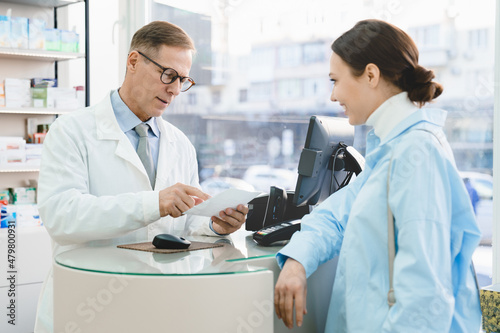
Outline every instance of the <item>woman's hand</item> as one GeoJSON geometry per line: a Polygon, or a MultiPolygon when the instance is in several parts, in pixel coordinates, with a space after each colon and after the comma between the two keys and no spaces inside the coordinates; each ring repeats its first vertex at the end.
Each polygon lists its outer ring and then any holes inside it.
{"type": "Polygon", "coordinates": [[[294,304],[295,306],[296,320],[297,326],[301,326],[303,321],[303,317],[307,312],[306,306],[307,286],[306,273],[304,267],[297,261],[291,258],[288,258],[285,263],[277,281],[275,288],[274,300],[276,313],[279,319],[282,319],[284,323],[289,329],[293,328],[293,320],[294,304]]]}

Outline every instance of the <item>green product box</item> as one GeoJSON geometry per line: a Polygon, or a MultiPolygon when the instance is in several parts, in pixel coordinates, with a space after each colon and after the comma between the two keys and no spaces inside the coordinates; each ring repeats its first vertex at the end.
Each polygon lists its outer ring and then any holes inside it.
{"type": "Polygon", "coordinates": [[[46,108],[47,106],[47,88],[43,88],[36,87],[32,88],[31,87],[31,92],[33,107],[38,108],[46,108]]]}
{"type": "Polygon", "coordinates": [[[68,31],[62,30],[61,33],[61,51],[64,52],[73,52],[75,53],[79,51],[79,36],[76,32],[72,31],[68,31]]]}
{"type": "Polygon", "coordinates": [[[61,51],[61,30],[57,29],[45,29],[44,33],[45,39],[45,48],[46,50],[55,51],[61,51]]]}
{"type": "Polygon", "coordinates": [[[15,188],[11,188],[9,189],[11,198],[11,202],[14,204],[35,204],[36,202],[36,188],[32,187],[19,187],[15,188]]]}

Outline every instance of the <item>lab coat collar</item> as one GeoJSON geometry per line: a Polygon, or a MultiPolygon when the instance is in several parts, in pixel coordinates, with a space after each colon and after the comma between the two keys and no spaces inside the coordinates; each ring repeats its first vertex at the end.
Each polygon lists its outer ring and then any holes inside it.
{"type": "Polygon", "coordinates": [[[166,142],[172,143],[176,141],[178,139],[173,135],[172,131],[168,131],[167,125],[172,126],[171,124],[166,121],[162,121],[161,117],[155,117],[155,120],[157,125],[160,132],[160,138],[166,142]]]}
{"type": "Polygon", "coordinates": [[[97,138],[100,140],[122,140],[126,137],[119,125],[114,114],[111,102],[111,91],[102,101],[94,106],[95,117],[97,133],[97,138]]]}
{"type": "Polygon", "coordinates": [[[91,108],[95,112],[96,130],[96,135],[98,140],[113,140],[118,142],[115,151],[115,155],[123,159],[131,164],[141,172],[144,174],[144,182],[150,185],[149,179],[144,167],[140,159],[129,140],[120,127],[113,111],[111,100],[111,91],[102,101],[91,108]]]}
{"type": "Polygon", "coordinates": [[[168,130],[168,127],[172,125],[160,119],[156,119],[161,134],[160,137],[160,143],[157,170],[156,182],[155,187],[161,186],[161,184],[168,184],[174,182],[173,175],[173,171],[176,165],[171,161],[176,161],[180,158],[178,150],[176,149],[176,145],[181,144],[173,137],[172,130],[168,130]]]}
{"type": "MultiPolygon", "coordinates": [[[[117,121],[112,108],[111,99],[111,91],[101,102],[92,107],[95,113],[97,138],[99,140],[117,140],[117,145],[115,154],[127,161],[143,173],[148,184],[150,183],[143,165],[129,140],[121,129],[117,121]]],[[[169,128],[170,124],[157,117],[155,121],[160,132],[160,147],[156,187],[168,181],[173,165],[172,163],[167,163],[166,160],[172,159],[176,159],[177,155],[172,147],[177,140],[175,136],[169,128]]]]}
{"type": "MultiPolygon", "coordinates": [[[[122,140],[126,138],[118,123],[114,114],[111,102],[111,91],[102,101],[94,106],[96,117],[97,138],[101,140],[122,140]]],[[[167,129],[164,122],[161,121],[160,117],[155,117],[154,119],[160,133],[160,137],[169,142],[176,142],[176,137],[170,133],[167,129]]]]}
{"type": "MultiPolygon", "coordinates": [[[[111,92],[99,103],[89,108],[95,113],[97,138],[99,140],[116,140],[117,144],[115,154],[130,163],[144,174],[144,183],[150,184],[147,174],[141,161],[129,140],[120,127],[112,109],[111,96],[111,92]]],[[[178,129],[160,117],[154,118],[160,132],[160,143],[155,188],[163,188],[167,184],[172,183],[175,176],[173,172],[176,164],[171,161],[177,161],[179,157],[178,149],[176,147],[177,144],[182,144],[183,141],[179,139],[178,129]]]]}
{"type": "Polygon", "coordinates": [[[173,125],[164,120],[160,117],[156,117],[155,120],[158,126],[160,133],[160,143],[158,160],[157,171],[157,175],[155,187],[161,186],[161,184],[168,184],[174,182],[172,178],[175,165],[176,164],[171,162],[179,159],[179,153],[177,148],[176,150],[176,145],[181,144],[174,132],[176,130],[173,125]]]}

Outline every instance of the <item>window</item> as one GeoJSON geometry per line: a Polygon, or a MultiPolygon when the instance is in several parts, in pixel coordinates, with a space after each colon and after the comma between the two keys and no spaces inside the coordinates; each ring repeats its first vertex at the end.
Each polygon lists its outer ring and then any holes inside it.
{"type": "Polygon", "coordinates": [[[266,66],[269,65],[274,65],[275,61],[274,56],[274,48],[270,47],[264,48],[257,47],[257,48],[251,50],[251,64],[256,67],[264,65],[266,66]]]}
{"type": "Polygon", "coordinates": [[[261,82],[259,83],[253,83],[251,86],[249,93],[249,101],[255,102],[256,101],[267,101],[271,99],[272,99],[273,91],[273,86],[272,82],[261,82]]]}
{"type": "Polygon", "coordinates": [[[412,37],[416,43],[420,48],[427,48],[436,47],[440,45],[440,30],[441,26],[436,24],[432,25],[416,27],[408,29],[408,32],[412,37]]]}
{"type": "MultiPolygon", "coordinates": [[[[448,112],[445,130],[460,171],[493,175],[493,140],[494,60],[495,2],[490,0],[442,2],[431,0],[412,2],[389,2],[369,0],[339,3],[331,0],[271,2],[264,11],[257,1],[222,1],[213,6],[206,4],[212,2],[203,0],[181,1],[155,0],[154,3],[175,7],[188,13],[181,17],[171,16],[172,22],[188,30],[197,46],[202,46],[203,56],[194,58],[193,67],[201,70],[191,75],[196,80],[210,68],[224,68],[224,77],[216,73],[202,78],[209,83],[191,88],[198,96],[197,106],[181,107],[187,104],[194,104],[191,96],[179,95],[174,104],[182,111],[184,118],[204,116],[203,130],[188,121],[174,123],[191,137],[199,155],[201,180],[215,169],[230,177],[243,179],[246,171],[253,165],[264,165],[272,169],[287,170],[295,173],[307,130],[308,120],[313,115],[344,116],[340,106],[329,101],[332,85],[328,79],[331,44],[335,38],[351,27],[361,18],[380,18],[392,23],[409,33],[419,48],[421,64],[433,70],[437,81],[444,85],[444,93],[430,107],[442,108],[448,112]],[[274,154],[269,154],[268,145],[277,138],[282,138],[284,131],[292,131],[290,154],[274,150],[274,154]],[[230,160],[224,157],[223,142],[228,139],[233,141],[238,148],[230,160]],[[213,92],[215,84],[220,94],[213,92]]],[[[492,205],[485,202],[478,211],[478,220],[481,230],[486,234],[492,234],[492,205]]],[[[364,151],[366,128],[358,127],[355,135],[360,151],[364,151]]],[[[486,270],[478,273],[482,286],[491,281],[491,273],[486,270]]],[[[491,244],[485,240],[485,247],[491,252],[491,244]]]]}
{"type": "Polygon", "coordinates": [[[299,79],[285,79],[287,80],[282,80],[278,82],[278,98],[283,99],[291,98],[294,99],[298,98],[302,96],[302,89],[301,80],[299,79]]]}
{"type": "Polygon", "coordinates": [[[215,105],[217,105],[221,103],[221,92],[219,91],[214,91],[212,94],[212,103],[215,105]]]}
{"type": "Polygon", "coordinates": [[[299,66],[302,62],[302,54],[301,45],[280,46],[278,50],[278,67],[295,67],[299,66]]]}
{"type": "Polygon", "coordinates": [[[198,94],[190,92],[192,93],[188,93],[188,104],[191,105],[196,105],[197,103],[197,95],[198,94]]]}
{"type": "Polygon", "coordinates": [[[327,57],[328,51],[329,53],[329,48],[324,46],[327,46],[327,43],[323,43],[319,42],[320,43],[312,43],[304,44],[303,48],[304,58],[304,64],[308,64],[319,63],[324,62],[327,57]]]}
{"type": "Polygon", "coordinates": [[[487,49],[488,45],[488,29],[477,29],[469,31],[468,35],[469,43],[469,47],[474,50],[476,50],[487,49]]]}
{"type": "Polygon", "coordinates": [[[248,90],[246,89],[240,89],[239,94],[239,102],[243,103],[248,101],[248,90]]]}
{"type": "Polygon", "coordinates": [[[304,89],[303,92],[304,97],[311,97],[318,96],[322,93],[324,97],[326,95],[330,92],[326,89],[329,85],[329,81],[327,81],[327,78],[306,78],[308,79],[304,79],[303,84],[304,89]]]}

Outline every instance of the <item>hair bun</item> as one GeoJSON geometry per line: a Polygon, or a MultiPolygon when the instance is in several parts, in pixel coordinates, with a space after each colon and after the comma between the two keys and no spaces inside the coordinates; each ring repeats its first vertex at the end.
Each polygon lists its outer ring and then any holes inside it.
{"type": "Polygon", "coordinates": [[[423,67],[418,65],[412,70],[410,70],[403,74],[403,79],[405,88],[404,90],[408,91],[408,95],[411,100],[418,103],[419,105],[423,105],[424,103],[429,102],[438,97],[443,92],[443,88],[441,84],[432,81],[435,77],[434,72],[423,67]]]}
{"type": "Polygon", "coordinates": [[[432,81],[435,77],[435,76],[434,72],[423,67],[419,65],[417,65],[415,69],[414,67],[413,73],[415,84],[419,85],[424,84],[424,85],[432,81]]]}

